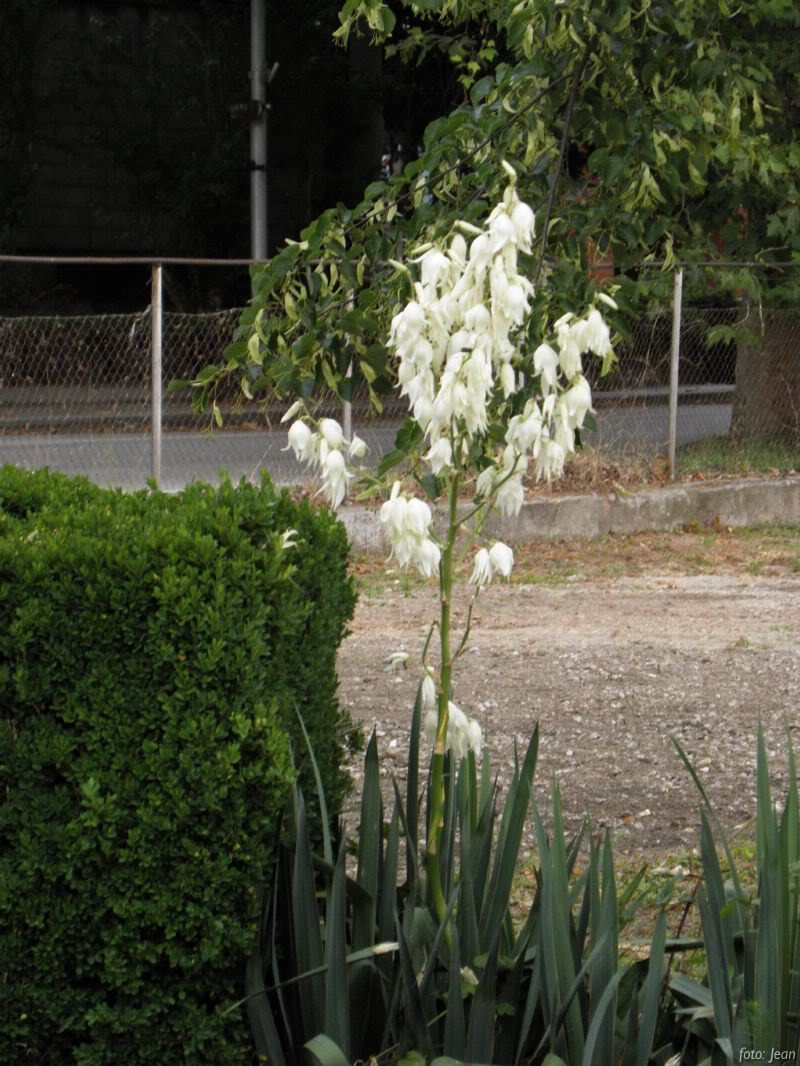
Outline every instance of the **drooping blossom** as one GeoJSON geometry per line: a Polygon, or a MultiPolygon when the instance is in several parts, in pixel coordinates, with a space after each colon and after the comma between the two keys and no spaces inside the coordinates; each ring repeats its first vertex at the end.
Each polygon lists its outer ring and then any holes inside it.
{"type": "Polygon", "coordinates": [[[439,572],[441,550],[429,534],[432,517],[430,507],[424,501],[402,494],[400,482],[395,482],[390,498],[381,507],[380,518],[391,546],[391,553],[402,568],[414,564],[423,576],[429,577],[439,572]]]}

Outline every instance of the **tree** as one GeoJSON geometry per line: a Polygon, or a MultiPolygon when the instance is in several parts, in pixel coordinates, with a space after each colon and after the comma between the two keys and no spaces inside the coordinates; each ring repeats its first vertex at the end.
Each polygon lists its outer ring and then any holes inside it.
{"type": "Polygon", "coordinates": [[[759,0],[734,9],[724,0],[611,0],[595,6],[552,0],[405,0],[391,7],[380,0],[346,0],[337,34],[343,43],[366,27],[376,41],[393,39],[393,46],[409,59],[431,47],[447,50],[459,72],[464,102],[426,129],[423,155],[388,182],[373,182],[356,208],[339,206],[323,213],[263,269],[253,272],[253,301],[244,314],[239,341],[229,349],[227,366],[205,376],[204,395],[211,393],[219,376],[253,362],[263,368],[258,384],[310,391],[324,381],[345,399],[360,377],[368,384],[374,404],[394,383],[382,339],[408,279],[393,265],[423,243],[443,235],[457,219],[478,220],[502,192],[504,159],[517,168],[521,196],[535,207],[539,221],[537,243],[528,262],[529,275],[538,283],[529,340],[536,343],[544,316],[589,303],[594,290],[608,279],[598,262],[613,262],[618,330],[641,301],[644,288],[637,283],[640,263],[659,260],[663,266],[716,256],[723,241],[725,258],[800,258],[800,194],[798,189],[800,85],[791,50],[800,15],[790,0],[759,0]]]}

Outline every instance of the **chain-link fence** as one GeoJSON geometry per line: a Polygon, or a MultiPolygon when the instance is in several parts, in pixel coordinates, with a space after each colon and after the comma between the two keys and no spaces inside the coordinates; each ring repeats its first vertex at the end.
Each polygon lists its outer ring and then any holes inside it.
{"type": "MultiPolygon", "coordinates": [[[[197,313],[159,311],[161,301],[154,301],[156,323],[150,307],[132,314],[0,316],[0,461],[85,474],[98,482],[130,488],[142,486],[154,473],[163,487],[173,490],[192,480],[217,480],[222,469],[234,477],[255,477],[265,468],[280,484],[301,481],[307,474],[285,450],[285,428],[279,424],[286,403],[246,402],[235,380],[218,397],[225,428],[210,430],[208,413],[198,414],[192,407],[192,390],[171,391],[166,386],[175,379],[193,379],[204,366],[219,362],[238,322],[239,309],[197,313]],[[162,387],[154,390],[153,366],[162,387]]],[[[677,449],[677,471],[695,448],[694,464],[709,462],[702,451],[744,442],[781,443],[783,456],[798,454],[794,468],[800,468],[800,304],[773,283],[754,293],[750,269],[747,290],[738,270],[688,273],[677,301],[666,287],[651,299],[652,311],[633,321],[629,334],[617,348],[619,360],[608,376],[600,379],[596,363],[586,360],[596,408],[597,430],[587,434],[587,442],[608,455],[650,457],[677,449]]],[[[391,448],[397,425],[406,413],[405,401],[395,391],[378,417],[370,413],[366,391],[357,389],[350,409],[341,413],[368,443],[373,460],[391,448]]]]}

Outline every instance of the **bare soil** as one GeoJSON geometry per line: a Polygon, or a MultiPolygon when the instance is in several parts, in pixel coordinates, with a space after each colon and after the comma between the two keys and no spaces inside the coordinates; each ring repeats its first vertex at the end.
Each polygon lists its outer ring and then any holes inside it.
{"type": "MultiPolygon", "coordinates": [[[[619,852],[647,856],[684,853],[697,843],[699,797],[670,740],[674,736],[689,754],[723,823],[730,830],[745,828],[755,812],[756,729],[763,722],[775,790],[786,781],[786,723],[796,742],[800,723],[800,531],[735,532],[712,530],[616,538],[591,544],[531,545],[518,553],[516,583],[493,586],[480,595],[474,614],[471,640],[456,673],[455,701],[481,722],[501,788],[511,775],[514,742],[524,747],[537,720],[540,726],[537,799],[546,809],[554,778],[559,780],[567,826],[575,829],[587,813],[596,829],[611,828],[619,852]]],[[[350,634],[339,653],[341,700],[368,733],[376,729],[388,797],[391,774],[404,779],[410,715],[419,675],[419,658],[428,628],[437,611],[436,588],[384,570],[382,564],[363,561],[355,566],[362,593],[350,634]],[[411,653],[407,669],[396,675],[385,672],[384,657],[397,649],[411,653]]],[[[456,633],[471,590],[459,588],[456,633]]],[[[353,759],[353,772],[358,783],[361,759],[353,759]]]]}

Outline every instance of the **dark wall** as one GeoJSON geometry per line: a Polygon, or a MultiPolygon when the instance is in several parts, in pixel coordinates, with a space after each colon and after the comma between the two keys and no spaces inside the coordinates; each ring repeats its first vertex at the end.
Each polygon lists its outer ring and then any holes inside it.
{"type": "MultiPolygon", "coordinates": [[[[249,124],[250,0],[0,0],[0,251],[67,255],[110,254],[216,257],[249,256],[249,124]]],[[[452,107],[452,77],[446,56],[407,67],[395,59],[387,64],[367,36],[352,39],[346,51],[332,41],[341,0],[267,0],[268,60],[280,64],[272,85],[269,125],[269,243],[271,251],[331,204],[357,202],[366,184],[378,177],[383,149],[402,140],[408,160],[426,122],[452,107]]],[[[146,279],[141,270],[0,267],[0,311],[135,308],[147,304],[146,279]]],[[[167,297],[179,309],[238,303],[247,299],[247,275],[175,268],[167,297]]]]}
{"type": "MultiPolygon", "coordinates": [[[[0,249],[20,253],[166,255],[228,257],[249,255],[249,0],[91,0],[3,0],[0,21],[0,249]]],[[[268,1],[268,55],[281,66],[273,83],[269,133],[269,215],[271,248],[294,235],[321,210],[339,200],[355,200],[366,183],[376,176],[383,144],[380,52],[362,39],[346,52],[331,41],[339,4],[334,0],[268,1]]],[[[63,271],[51,279],[67,289],[80,286],[88,271],[63,271]]]]}

